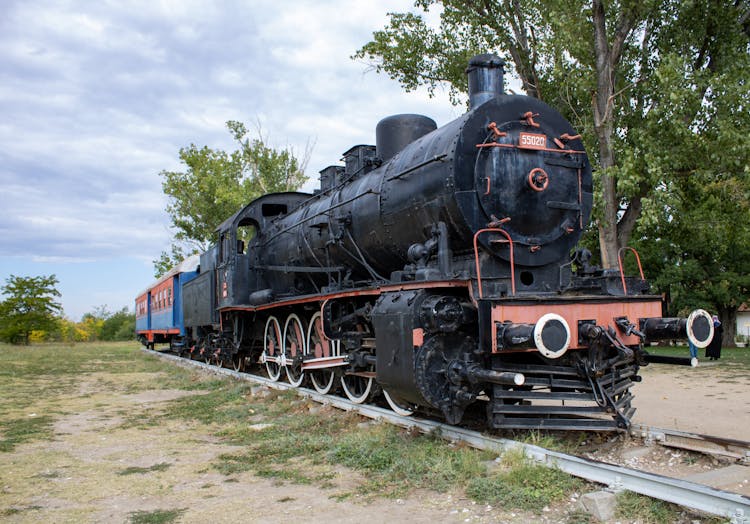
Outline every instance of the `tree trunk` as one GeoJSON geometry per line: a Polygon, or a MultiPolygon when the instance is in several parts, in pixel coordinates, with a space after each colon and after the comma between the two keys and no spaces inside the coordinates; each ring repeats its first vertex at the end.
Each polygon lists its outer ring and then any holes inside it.
{"type": "Polygon", "coordinates": [[[723,330],[722,343],[722,347],[736,347],[735,340],[737,316],[737,308],[727,307],[719,307],[717,314],[722,325],[723,330]]]}
{"type": "Polygon", "coordinates": [[[613,143],[613,109],[615,94],[615,72],[620,61],[624,43],[632,28],[632,20],[624,10],[619,19],[610,44],[607,31],[605,6],[602,0],[592,0],[592,19],[594,27],[594,48],[597,79],[597,87],[592,100],[594,127],[598,143],[603,209],[599,224],[599,235],[602,264],[604,268],[616,268],[618,263],[618,223],[619,200],[617,194],[616,181],[609,170],[616,165],[613,143]]]}

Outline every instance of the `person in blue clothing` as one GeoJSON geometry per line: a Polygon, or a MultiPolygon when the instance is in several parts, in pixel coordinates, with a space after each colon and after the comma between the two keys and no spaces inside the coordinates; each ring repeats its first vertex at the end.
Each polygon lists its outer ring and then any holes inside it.
{"type": "Polygon", "coordinates": [[[698,356],[698,351],[697,347],[693,344],[692,340],[688,339],[688,342],[691,360],[693,358],[697,358],[698,356]]]}

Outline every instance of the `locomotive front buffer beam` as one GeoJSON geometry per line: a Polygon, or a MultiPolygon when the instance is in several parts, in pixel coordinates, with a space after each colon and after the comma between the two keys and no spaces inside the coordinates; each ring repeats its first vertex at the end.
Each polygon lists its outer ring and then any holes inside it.
{"type": "Polygon", "coordinates": [[[629,361],[635,357],[639,364],[660,363],[695,366],[696,362],[688,358],[651,355],[642,349],[643,344],[679,339],[688,339],[696,348],[705,348],[713,339],[713,327],[711,317],[706,311],[699,309],[694,311],[686,318],[666,318],[653,315],[660,306],[658,302],[653,301],[625,304],[593,302],[573,309],[560,305],[549,307],[538,305],[525,305],[517,307],[493,305],[487,301],[480,301],[479,308],[480,323],[492,327],[484,332],[486,337],[482,343],[483,347],[490,347],[493,354],[522,352],[536,349],[543,356],[549,359],[558,359],[571,350],[587,349],[593,346],[604,346],[613,348],[629,361]]]}

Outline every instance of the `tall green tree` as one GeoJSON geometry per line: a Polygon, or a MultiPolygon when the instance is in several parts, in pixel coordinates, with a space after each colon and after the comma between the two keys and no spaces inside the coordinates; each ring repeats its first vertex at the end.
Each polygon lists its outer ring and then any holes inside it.
{"type": "Polygon", "coordinates": [[[292,148],[276,149],[269,147],[259,131],[257,137],[252,137],[244,123],[229,120],[226,124],[238,148],[230,152],[204,146],[200,148],[193,144],[180,150],[179,157],[185,167],[184,171],[161,171],[163,192],[170,198],[167,210],[175,232],[173,244],[154,263],[157,278],[188,255],[205,250],[214,239],[214,232],[220,223],[252,200],[269,192],[297,190],[306,180],[304,172],[309,154],[309,147],[301,158],[297,158],[292,148]]]}
{"type": "Polygon", "coordinates": [[[704,308],[718,315],[724,327],[723,345],[732,346],[736,330],[736,311],[741,304],[750,301],[750,191],[741,176],[724,175],[719,180],[698,173],[684,179],[670,191],[673,204],[664,208],[665,217],[654,224],[638,226],[637,234],[643,234],[639,248],[644,264],[656,275],[652,282],[656,291],[664,293],[670,298],[672,314],[684,314],[697,307],[704,308]]]}
{"type": "Polygon", "coordinates": [[[23,344],[28,345],[30,336],[33,331],[53,332],[57,326],[58,319],[62,312],[62,305],[55,300],[61,296],[56,287],[59,282],[55,275],[31,277],[22,277],[11,275],[0,290],[6,298],[0,304],[0,339],[15,344],[23,344]]]}
{"type": "MultiPolygon", "coordinates": [[[[750,89],[747,84],[750,56],[743,59],[738,59],[734,67],[726,68],[721,81],[713,81],[700,99],[684,78],[668,74],[673,68],[658,73],[671,88],[670,92],[676,106],[683,105],[678,101],[687,99],[698,108],[696,122],[692,129],[685,130],[675,123],[679,121],[665,103],[663,117],[649,120],[647,124],[671,136],[672,148],[658,152],[643,144],[649,155],[663,155],[674,168],[674,175],[654,192],[634,235],[646,267],[650,268],[656,290],[669,295],[674,315],[699,306],[718,314],[724,326],[724,345],[732,345],[736,327],[736,311],[740,304],[750,302],[750,110],[750,89]]],[[[685,58],[674,56],[673,60],[684,64],[685,58]]]]}
{"type": "MultiPolygon", "coordinates": [[[[616,268],[618,250],[629,243],[635,227],[657,190],[669,182],[676,172],[672,151],[675,141],[703,132],[701,119],[713,93],[722,91],[728,81],[750,77],[747,66],[750,7],[746,0],[623,0],[608,2],[601,0],[501,0],[494,2],[479,0],[416,0],[415,9],[425,12],[433,8],[440,11],[438,27],[431,27],[420,13],[392,13],[387,27],[374,33],[372,40],[359,49],[353,58],[368,59],[374,68],[398,80],[408,91],[424,84],[432,93],[439,85],[447,85],[454,104],[460,101],[466,85],[464,69],[470,55],[494,50],[505,57],[511,72],[518,76],[527,95],[543,99],[560,110],[581,131],[594,164],[597,195],[596,216],[602,265],[616,268]],[[682,91],[675,96],[672,82],[676,78],[682,91]]],[[[680,164],[689,164],[693,155],[680,159],[680,164]]]]}
{"type": "Polygon", "coordinates": [[[90,312],[83,315],[81,321],[75,326],[86,332],[88,336],[88,340],[100,340],[104,341],[127,340],[134,338],[135,326],[135,314],[130,312],[128,308],[124,307],[116,312],[111,312],[106,304],[96,307],[90,312]]]}

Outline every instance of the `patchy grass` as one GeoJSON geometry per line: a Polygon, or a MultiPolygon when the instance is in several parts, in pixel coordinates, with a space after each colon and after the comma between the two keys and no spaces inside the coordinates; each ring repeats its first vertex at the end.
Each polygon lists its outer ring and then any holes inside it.
{"type": "Polygon", "coordinates": [[[443,492],[465,483],[474,476],[485,474],[481,462],[495,456],[465,447],[453,447],[438,437],[412,434],[388,425],[358,427],[361,417],[331,408],[314,408],[311,415],[310,408],[316,405],[301,399],[293,392],[272,392],[263,398],[253,398],[249,384],[225,382],[209,395],[186,397],[171,402],[167,412],[170,417],[186,418],[217,426],[217,434],[231,443],[243,446],[243,452],[222,454],[214,467],[223,474],[228,475],[251,471],[260,476],[303,484],[319,484],[331,480],[331,474],[325,467],[341,465],[366,473],[366,481],[357,488],[359,493],[393,496],[402,495],[415,488],[426,488],[443,492]],[[246,422],[249,416],[270,425],[259,430],[246,422]]]}
{"type": "Polygon", "coordinates": [[[727,522],[724,518],[702,515],[690,514],[686,513],[686,510],[677,505],[627,491],[617,494],[617,502],[616,517],[629,522],[639,522],[645,524],[670,524],[674,522],[699,522],[709,524],[717,524],[727,522]]]}
{"type": "Polygon", "coordinates": [[[625,491],[617,494],[617,502],[616,517],[631,521],[637,521],[646,524],[666,524],[679,521],[680,507],[666,502],[644,496],[629,491],[625,491]]]}
{"type": "Polygon", "coordinates": [[[402,495],[414,488],[426,488],[443,492],[460,485],[464,485],[472,478],[485,475],[485,466],[481,463],[495,455],[460,446],[452,446],[437,436],[408,433],[388,425],[380,425],[365,431],[358,431],[345,434],[326,455],[335,462],[365,473],[367,479],[360,492],[378,492],[392,496],[402,495]]]}
{"type": "Polygon", "coordinates": [[[20,444],[37,440],[48,440],[53,436],[52,425],[53,419],[49,416],[28,416],[23,418],[19,418],[0,420],[0,452],[10,452],[14,450],[16,446],[20,444]]]}
{"type": "MultiPolygon", "coordinates": [[[[750,371],[750,348],[732,348],[722,347],[721,357],[715,364],[720,368],[736,371],[742,370],[746,371],[750,371]]],[[[645,348],[648,353],[660,355],[683,357],[689,357],[689,350],[687,346],[651,346],[645,348]]],[[[705,361],[705,350],[699,350],[698,355],[699,360],[705,361]]]]}
{"type": "Polygon", "coordinates": [[[168,524],[176,521],[187,509],[172,509],[170,510],[140,511],[130,513],[130,522],[133,524],[168,524]]]}
{"type": "MultiPolygon", "coordinates": [[[[519,454],[505,454],[499,471],[488,474],[484,463],[496,455],[445,442],[438,436],[413,433],[383,424],[362,424],[362,417],[300,399],[295,393],[260,390],[250,384],[196,372],[146,356],[130,343],[78,345],[74,347],[47,345],[20,348],[0,345],[0,448],[3,465],[13,464],[12,478],[3,480],[14,489],[0,495],[0,504],[7,508],[0,516],[9,517],[37,508],[43,512],[40,520],[92,520],[109,500],[117,500],[120,507],[119,519],[137,523],[169,523],[206,508],[190,501],[199,496],[202,501],[218,500],[226,490],[246,481],[250,474],[282,484],[292,483],[320,487],[334,501],[357,497],[404,496],[417,488],[470,496],[478,502],[535,513],[548,505],[563,512],[572,491],[585,491],[585,484],[560,472],[530,463],[519,454]],[[52,438],[58,430],[53,447],[28,453],[17,463],[18,455],[10,455],[19,445],[52,438]],[[37,493],[48,493],[52,499],[70,501],[70,508],[38,508],[37,493]],[[176,389],[204,393],[185,396],[152,402],[156,390],[176,389]],[[138,463],[154,465],[127,467],[134,452],[144,454],[138,463]],[[164,506],[182,508],[138,511],[149,496],[148,508],[164,506]],[[128,396],[144,391],[150,403],[128,396]],[[224,476],[224,482],[215,480],[217,471],[224,476]],[[158,461],[175,456],[174,463],[158,461]]],[[[563,451],[576,448],[581,438],[531,432],[514,436],[534,444],[563,451]]],[[[575,511],[567,515],[568,522],[588,522],[587,517],[575,511]]],[[[295,494],[283,493],[272,500],[293,501],[295,494]]]]}
{"type": "Polygon", "coordinates": [[[25,511],[32,511],[42,509],[41,506],[35,506],[24,507],[23,508],[17,507],[13,507],[7,508],[0,510],[0,517],[9,517],[20,514],[25,511]]]}
{"type": "Polygon", "coordinates": [[[571,493],[584,487],[585,483],[559,470],[533,463],[519,451],[509,451],[502,458],[503,469],[496,474],[489,476],[476,476],[470,480],[466,491],[468,495],[478,502],[538,513],[546,506],[567,500],[571,493]]]}
{"type": "Polygon", "coordinates": [[[156,471],[164,471],[169,468],[171,464],[162,462],[148,467],[129,467],[116,473],[121,476],[136,474],[144,474],[156,471]]]}

